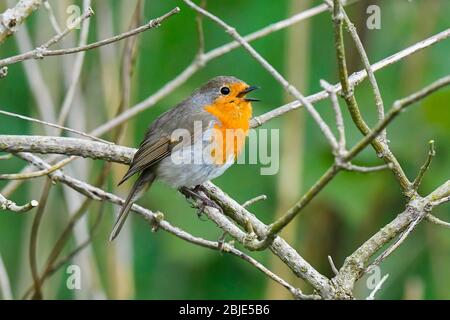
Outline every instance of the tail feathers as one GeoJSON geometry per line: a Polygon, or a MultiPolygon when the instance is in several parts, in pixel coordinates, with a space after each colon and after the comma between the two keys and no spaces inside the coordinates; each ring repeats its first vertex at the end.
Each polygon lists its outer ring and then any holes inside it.
{"type": "Polygon", "coordinates": [[[135,171],[131,171],[131,168],[130,168],[123,177],[118,184],[118,186],[119,186],[132,176],[132,175],[136,173],[135,171]]]}
{"type": "Polygon", "coordinates": [[[117,220],[113,228],[109,238],[109,241],[113,241],[117,236],[121,230],[127,218],[131,208],[133,204],[137,199],[136,192],[137,194],[136,186],[138,182],[136,182],[122,207],[117,220]]]}
{"type": "Polygon", "coordinates": [[[133,186],[131,190],[122,207],[117,220],[113,228],[108,241],[113,241],[117,237],[121,230],[129,214],[131,208],[134,203],[139,197],[139,193],[144,187],[147,183],[151,184],[154,179],[154,174],[145,174],[143,173],[138,179],[133,186]]]}

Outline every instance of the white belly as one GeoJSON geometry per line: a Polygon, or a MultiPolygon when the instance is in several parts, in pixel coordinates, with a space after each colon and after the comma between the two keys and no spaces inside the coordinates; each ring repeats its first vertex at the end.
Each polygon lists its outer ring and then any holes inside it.
{"type": "Polygon", "coordinates": [[[155,170],[157,178],[170,186],[174,188],[187,187],[194,187],[219,176],[225,172],[234,162],[234,154],[227,159],[226,163],[221,165],[217,164],[213,161],[203,158],[203,152],[206,156],[210,155],[209,151],[202,149],[209,144],[211,140],[210,130],[206,131],[201,139],[192,146],[182,148],[175,151],[169,156],[160,161],[155,170]]]}

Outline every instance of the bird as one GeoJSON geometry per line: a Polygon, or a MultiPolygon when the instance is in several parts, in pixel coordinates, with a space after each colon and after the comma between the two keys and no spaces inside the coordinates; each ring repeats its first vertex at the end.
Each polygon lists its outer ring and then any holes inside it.
{"type": "Polygon", "coordinates": [[[129,168],[118,185],[120,185],[137,173],[138,177],[133,185],[120,211],[109,238],[111,242],[117,237],[126,220],[132,206],[139,198],[142,192],[150,187],[155,180],[159,180],[173,188],[178,190],[188,198],[198,199],[203,206],[210,206],[222,210],[216,203],[199,193],[202,189],[202,184],[223,174],[232,164],[245,146],[245,139],[250,128],[250,121],[252,117],[252,102],[260,100],[246,96],[259,87],[250,85],[233,76],[218,76],[211,79],[193,92],[190,96],[155,119],[148,128],[142,141],[134,156],[129,168]]]}

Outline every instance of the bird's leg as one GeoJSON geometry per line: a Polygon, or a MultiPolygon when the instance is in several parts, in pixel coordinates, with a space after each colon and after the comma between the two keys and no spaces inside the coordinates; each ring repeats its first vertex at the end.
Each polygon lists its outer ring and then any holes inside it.
{"type": "Polygon", "coordinates": [[[204,186],[200,184],[201,185],[198,185],[193,188],[194,192],[198,193],[201,192],[207,193],[206,192],[206,190],[204,186]]]}
{"type": "Polygon", "coordinates": [[[198,206],[199,210],[199,215],[203,212],[206,206],[208,206],[214,208],[218,210],[223,214],[223,212],[222,208],[213,201],[198,192],[202,189],[201,185],[199,185],[191,189],[187,187],[182,187],[178,190],[187,198],[190,198],[194,200],[198,199],[202,203],[198,206]]]}

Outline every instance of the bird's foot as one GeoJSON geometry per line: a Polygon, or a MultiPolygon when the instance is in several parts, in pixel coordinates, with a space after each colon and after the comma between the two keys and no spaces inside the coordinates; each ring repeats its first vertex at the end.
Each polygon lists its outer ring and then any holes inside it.
{"type": "Polygon", "coordinates": [[[201,216],[204,211],[206,207],[211,207],[216,209],[223,214],[223,209],[216,203],[212,200],[205,196],[201,194],[200,195],[200,191],[203,191],[203,187],[200,185],[198,186],[197,186],[192,189],[185,187],[180,188],[180,192],[187,198],[193,199],[194,201],[196,200],[200,200],[200,203],[195,203],[194,202],[193,207],[197,207],[199,209],[198,214],[200,218],[201,216]]]}

